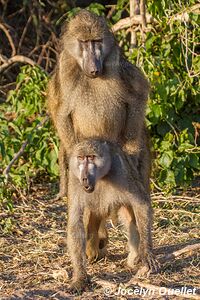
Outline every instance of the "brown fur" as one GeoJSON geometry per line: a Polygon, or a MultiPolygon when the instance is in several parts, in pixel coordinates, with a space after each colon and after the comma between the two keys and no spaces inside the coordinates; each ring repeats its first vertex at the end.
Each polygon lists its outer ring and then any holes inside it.
{"type": "Polygon", "coordinates": [[[48,108],[59,136],[61,143],[61,148],[59,158],[61,181],[60,182],[60,196],[66,195],[67,191],[67,173],[66,171],[68,158],[75,143],[79,142],[86,138],[99,138],[110,141],[116,142],[123,146],[124,150],[131,155],[137,153],[139,159],[137,162],[133,159],[134,164],[137,163],[142,177],[147,188],[149,181],[150,162],[147,143],[147,138],[144,123],[144,112],[149,89],[147,81],[139,70],[125,59],[116,43],[113,35],[108,28],[104,19],[93,14],[87,11],[83,10],[73,19],[67,25],[62,36],[62,48],[54,74],[49,82],[48,89],[48,108]],[[92,79],[85,75],[84,71],[80,66],[80,54],[77,48],[77,40],[84,40],[103,39],[104,56],[103,61],[103,72],[101,76],[92,79]]]}

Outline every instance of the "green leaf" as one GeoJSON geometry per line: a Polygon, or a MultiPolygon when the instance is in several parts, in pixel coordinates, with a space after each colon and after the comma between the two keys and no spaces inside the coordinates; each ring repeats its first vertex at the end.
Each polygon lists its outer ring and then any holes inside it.
{"type": "Polygon", "coordinates": [[[195,169],[196,169],[200,170],[200,156],[196,154],[191,154],[190,157],[189,161],[189,165],[195,169]]]}
{"type": "Polygon", "coordinates": [[[165,168],[168,168],[171,164],[173,160],[173,151],[166,151],[168,152],[164,152],[161,157],[159,161],[160,165],[165,168]]]}

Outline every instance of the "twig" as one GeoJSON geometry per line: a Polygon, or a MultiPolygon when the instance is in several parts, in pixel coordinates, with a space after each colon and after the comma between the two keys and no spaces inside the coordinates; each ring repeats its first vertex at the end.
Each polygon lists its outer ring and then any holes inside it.
{"type": "Polygon", "coordinates": [[[16,53],[16,48],[15,48],[13,40],[7,28],[1,23],[0,24],[0,29],[3,30],[10,44],[12,51],[12,55],[13,57],[16,53]]]}
{"type": "MultiPolygon", "coordinates": [[[[136,31],[132,28],[130,28],[131,36],[131,48],[135,48],[137,45],[137,36],[136,31]]],[[[136,12],[136,8],[137,4],[136,0],[130,0],[130,18],[134,17],[136,14],[137,16],[136,12]]]]}
{"type": "Polygon", "coordinates": [[[142,27],[143,31],[144,31],[147,25],[146,20],[146,13],[145,0],[140,0],[140,14],[142,18],[142,27]]]}
{"type": "Polygon", "coordinates": [[[3,72],[9,67],[13,64],[16,63],[20,63],[29,64],[33,66],[38,65],[40,68],[41,69],[47,74],[48,74],[47,71],[43,70],[45,69],[43,68],[31,59],[25,56],[21,55],[15,55],[15,56],[8,59],[9,58],[5,58],[5,56],[3,56],[4,60],[3,64],[1,65],[0,66],[0,75],[3,72]]]}
{"type": "Polygon", "coordinates": [[[29,64],[33,66],[37,64],[34,61],[27,57],[20,55],[16,55],[8,59],[1,65],[0,66],[0,73],[4,72],[5,68],[6,69],[13,64],[18,62],[21,63],[29,64]]]}
{"type": "Polygon", "coordinates": [[[171,260],[188,252],[195,251],[199,249],[200,249],[200,243],[196,243],[198,244],[189,245],[179,250],[178,250],[166,255],[162,258],[160,260],[161,263],[166,262],[169,260],[171,260]]]}
{"type": "MultiPolygon", "coordinates": [[[[4,169],[3,173],[5,176],[8,181],[9,175],[9,173],[11,168],[14,163],[24,152],[26,147],[29,143],[29,140],[26,140],[22,145],[19,151],[18,151],[10,162],[8,166],[4,169]]],[[[32,134],[35,130],[36,131],[46,123],[49,118],[49,116],[47,116],[32,130],[32,134]]]]}
{"type": "Polygon", "coordinates": [[[192,6],[183,10],[181,13],[176,13],[178,14],[172,15],[169,19],[168,24],[172,21],[176,20],[180,20],[182,22],[186,22],[184,21],[188,22],[190,20],[189,15],[189,13],[194,12],[198,14],[200,13],[200,4],[196,4],[192,6]]]}
{"type": "Polygon", "coordinates": [[[29,25],[32,19],[32,15],[30,15],[27,21],[26,26],[25,26],[22,34],[20,39],[17,51],[19,54],[21,47],[21,46],[23,42],[25,36],[29,25]]]}
{"type": "Polygon", "coordinates": [[[197,216],[199,215],[198,212],[193,212],[185,210],[177,209],[173,209],[159,208],[161,209],[158,208],[156,209],[158,213],[158,210],[165,212],[168,212],[172,214],[175,213],[180,214],[184,214],[192,216],[197,216]]]}
{"type": "Polygon", "coordinates": [[[157,185],[153,179],[150,179],[151,183],[154,185],[157,190],[162,191],[162,188],[161,188],[157,185]]]}
{"type": "Polygon", "coordinates": [[[4,63],[5,62],[7,61],[7,57],[1,54],[0,55],[0,62],[4,63]]]}
{"type": "Polygon", "coordinates": [[[111,8],[110,9],[108,13],[106,18],[108,19],[112,19],[111,18],[114,13],[116,9],[116,5],[106,5],[107,8],[111,8]]]}
{"type": "Polygon", "coordinates": [[[41,46],[42,48],[41,52],[37,61],[37,65],[38,63],[40,65],[43,59],[44,54],[46,51],[46,50],[50,43],[50,42],[49,40],[46,44],[41,46]]]}
{"type": "MultiPolygon", "coordinates": [[[[124,18],[119,21],[114,25],[112,27],[112,31],[115,32],[116,32],[123,29],[130,27],[134,25],[138,25],[142,24],[142,19],[141,15],[134,15],[136,16],[124,18]]],[[[146,20],[147,24],[156,23],[158,22],[149,14],[146,14],[146,20]]]]}
{"type": "Polygon", "coordinates": [[[151,198],[157,201],[164,201],[162,200],[169,201],[171,199],[176,199],[178,201],[184,200],[185,201],[195,201],[200,202],[200,195],[195,196],[195,197],[175,195],[171,195],[167,197],[166,195],[166,197],[162,194],[164,193],[153,193],[151,196],[151,198]]]}
{"type": "Polygon", "coordinates": [[[145,31],[147,26],[146,17],[146,13],[145,0],[140,0],[140,13],[142,20],[141,29],[142,41],[144,45],[145,42],[145,31]]]}

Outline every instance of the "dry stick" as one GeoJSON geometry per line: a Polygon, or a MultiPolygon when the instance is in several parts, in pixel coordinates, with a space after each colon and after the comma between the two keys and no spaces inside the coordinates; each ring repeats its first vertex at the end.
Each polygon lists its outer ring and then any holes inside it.
{"type": "Polygon", "coordinates": [[[27,21],[26,26],[25,26],[22,34],[20,39],[17,51],[19,54],[23,41],[25,36],[28,29],[28,27],[32,19],[32,15],[30,15],[27,21]]]}
{"type": "Polygon", "coordinates": [[[7,61],[7,57],[1,54],[0,55],[0,64],[1,62],[4,63],[7,61]]]}
{"type": "Polygon", "coordinates": [[[196,243],[198,244],[189,245],[179,250],[173,252],[169,254],[168,254],[162,258],[160,259],[161,263],[162,263],[175,258],[181,255],[191,251],[195,251],[199,249],[200,249],[200,243],[196,243]]]}
{"type": "Polygon", "coordinates": [[[186,21],[186,22],[190,21],[189,13],[194,12],[197,14],[200,14],[200,4],[196,4],[192,6],[185,9],[180,13],[178,13],[174,15],[173,15],[169,18],[168,25],[171,21],[178,20],[182,22],[186,21]]]}
{"type": "Polygon", "coordinates": [[[21,55],[16,55],[13,57],[5,59],[5,55],[4,57],[3,55],[4,61],[2,65],[0,65],[0,74],[6,70],[6,69],[12,65],[12,64],[20,62],[19,63],[29,64],[33,66],[38,65],[40,69],[44,71],[47,75],[48,74],[47,71],[31,59],[25,56],[21,55]]]}
{"type": "Polygon", "coordinates": [[[6,69],[13,64],[18,62],[23,63],[29,64],[33,66],[37,64],[34,61],[27,57],[20,55],[16,55],[8,59],[1,65],[0,66],[0,73],[1,73],[6,69]]]}
{"type": "Polygon", "coordinates": [[[43,59],[44,53],[46,52],[46,48],[49,46],[50,42],[49,40],[45,45],[42,45],[42,49],[38,59],[37,61],[38,62],[36,63],[40,65],[43,59]]]}
{"type": "Polygon", "coordinates": [[[141,29],[142,41],[144,45],[145,39],[145,31],[147,26],[146,17],[146,13],[145,0],[140,0],[140,14],[142,18],[142,24],[141,29]]]}
{"type": "Polygon", "coordinates": [[[145,4],[146,6],[145,0],[140,0],[140,14],[142,18],[142,28],[144,31],[147,25],[146,18],[146,9],[145,4]]]}
{"type": "MultiPolygon", "coordinates": [[[[137,45],[137,36],[136,31],[132,28],[130,28],[131,36],[131,48],[135,48],[137,45]]],[[[135,16],[133,15],[136,15],[135,10],[136,12],[136,7],[137,5],[136,0],[130,0],[130,16],[131,18],[135,16]]]]}
{"type": "MultiPolygon", "coordinates": [[[[15,161],[23,154],[25,149],[29,142],[27,139],[22,145],[19,151],[18,151],[10,162],[8,166],[4,169],[3,173],[5,176],[8,181],[8,179],[10,170],[15,161]]],[[[36,131],[42,126],[46,123],[49,118],[49,116],[47,116],[32,130],[32,134],[35,130],[36,131]]]]}
{"type": "MultiPolygon", "coordinates": [[[[141,15],[134,15],[136,16],[124,18],[119,21],[114,25],[112,27],[112,31],[115,32],[116,32],[123,29],[130,27],[134,25],[141,25],[142,23],[142,19],[141,15]]],[[[146,14],[146,20],[147,24],[156,23],[158,22],[149,14],[146,14]]]]}
{"type": "Polygon", "coordinates": [[[0,29],[3,30],[9,42],[12,49],[12,55],[13,57],[16,53],[16,48],[15,48],[13,40],[7,28],[1,23],[0,24],[0,29]]]}
{"type": "Polygon", "coordinates": [[[191,202],[195,201],[196,202],[200,202],[200,195],[197,194],[197,196],[192,196],[176,195],[164,196],[164,195],[161,191],[159,194],[159,192],[157,193],[152,193],[151,195],[151,199],[157,201],[155,202],[172,201],[186,201],[191,202]]]}

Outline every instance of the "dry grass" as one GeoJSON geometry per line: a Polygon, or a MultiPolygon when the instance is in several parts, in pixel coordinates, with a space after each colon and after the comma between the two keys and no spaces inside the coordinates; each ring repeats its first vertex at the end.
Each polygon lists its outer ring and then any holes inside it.
{"type": "MultiPolygon", "coordinates": [[[[120,228],[113,228],[109,224],[109,234],[110,238],[107,258],[87,267],[92,279],[92,283],[82,295],[74,297],[67,292],[71,278],[71,267],[66,246],[66,202],[51,200],[50,187],[37,185],[26,200],[19,200],[15,207],[15,211],[12,217],[14,224],[10,233],[0,235],[0,299],[38,299],[57,299],[61,300],[68,299],[141,299],[143,296],[114,295],[118,292],[119,286],[134,289],[137,282],[133,280],[135,272],[130,270],[126,267],[127,251],[125,245],[126,239],[120,228]],[[111,295],[106,295],[105,290],[109,286],[111,295]]],[[[161,194],[152,194],[154,209],[154,233],[153,231],[155,250],[158,258],[162,259],[165,255],[189,245],[198,243],[199,231],[199,204],[200,197],[197,190],[188,194],[166,198],[161,194]]],[[[200,283],[199,278],[199,260],[197,251],[190,251],[174,259],[163,263],[161,273],[138,280],[138,284],[148,288],[148,284],[171,288],[187,286],[188,287],[198,287],[200,283]]],[[[145,299],[181,299],[180,296],[149,296],[145,299]]],[[[200,299],[200,296],[196,295],[196,299],[200,299]]]]}

